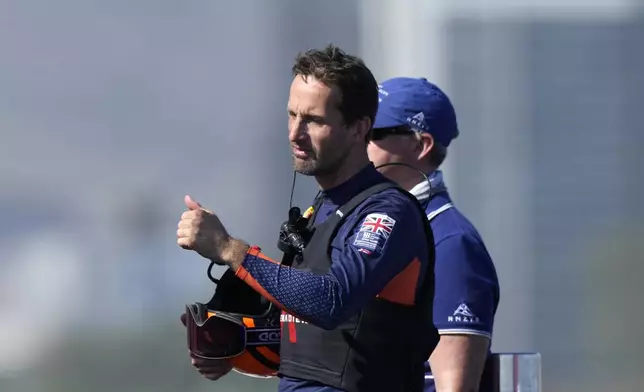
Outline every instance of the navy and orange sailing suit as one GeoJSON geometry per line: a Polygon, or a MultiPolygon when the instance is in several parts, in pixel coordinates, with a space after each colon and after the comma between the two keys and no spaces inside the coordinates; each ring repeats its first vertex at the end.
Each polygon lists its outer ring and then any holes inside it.
{"type": "Polygon", "coordinates": [[[280,376],[279,392],[366,391],[408,392],[423,390],[423,364],[439,338],[432,322],[434,252],[432,234],[422,208],[414,197],[396,186],[370,164],[352,178],[335,188],[324,191],[313,221],[315,232],[302,257],[290,267],[284,266],[262,254],[258,247],[251,248],[236,275],[261,294],[283,309],[280,376]]]}

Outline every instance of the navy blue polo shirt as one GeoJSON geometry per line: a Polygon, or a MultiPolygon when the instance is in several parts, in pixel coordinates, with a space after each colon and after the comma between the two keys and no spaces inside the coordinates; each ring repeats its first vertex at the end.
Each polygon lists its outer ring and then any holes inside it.
{"type": "MultiPolygon", "coordinates": [[[[435,274],[434,323],[441,335],[455,334],[476,335],[492,338],[494,318],[499,302],[499,284],[495,267],[480,235],[470,221],[455,207],[446,190],[434,195],[427,202],[428,192],[417,191],[418,187],[411,191],[422,203],[426,204],[426,209],[434,235],[436,255],[435,266],[435,274]]],[[[435,392],[435,387],[428,361],[426,367],[426,383],[425,392],[435,392]]],[[[488,392],[491,387],[488,379],[482,379],[479,392],[488,392]]]]}

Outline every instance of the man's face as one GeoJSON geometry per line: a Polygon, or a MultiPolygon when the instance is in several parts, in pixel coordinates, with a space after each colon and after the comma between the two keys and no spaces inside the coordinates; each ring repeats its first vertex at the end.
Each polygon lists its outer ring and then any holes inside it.
{"type": "MultiPolygon", "coordinates": [[[[391,163],[404,163],[409,165],[416,166],[417,164],[420,143],[415,134],[411,131],[405,133],[399,132],[390,132],[387,130],[374,129],[372,132],[372,138],[367,149],[369,160],[373,162],[376,167],[380,165],[391,163]]],[[[385,175],[396,181],[399,173],[404,170],[408,170],[403,167],[397,166],[388,166],[383,168],[379,169],[385,175]]]]}
{"type": "Polygon", "coordinates": [[[312,77],[303,78],[297,75],[292,82],[287,109],[289,117],[288,125],[289,131],[289,139],[293,154],[295,171],[302,174],[316,176],[335,172],[343,162],[351,146],[352,141],[342,115],[338,108],[340,94],[335,88],[331,88],[312,77]]]}

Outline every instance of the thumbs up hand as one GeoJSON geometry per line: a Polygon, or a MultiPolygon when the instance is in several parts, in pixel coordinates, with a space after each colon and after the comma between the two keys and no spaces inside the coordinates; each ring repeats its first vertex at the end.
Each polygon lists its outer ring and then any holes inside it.
{"type": "Polygon", "coordinates": [[[183,213],[178,224],[177,237],[177,244],[185,249],[195,251],[203,257],[211,260],[220,265],[225,264],[224,257],[227,249],[232,239],[219,219],[213,212],[206,209],[188,195],[183,199],[188,210],[183,213]]]}

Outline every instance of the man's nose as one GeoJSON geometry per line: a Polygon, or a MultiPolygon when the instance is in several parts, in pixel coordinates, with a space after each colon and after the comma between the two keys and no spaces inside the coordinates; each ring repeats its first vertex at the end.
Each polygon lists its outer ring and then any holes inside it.
{"type": "Polygon", "coordinates": [[[289,141],[294,142],[300,140],[305,136],[306,132],[305,125],[303,121],[298,117],[294,117],[289,122],[289,141]]]}

